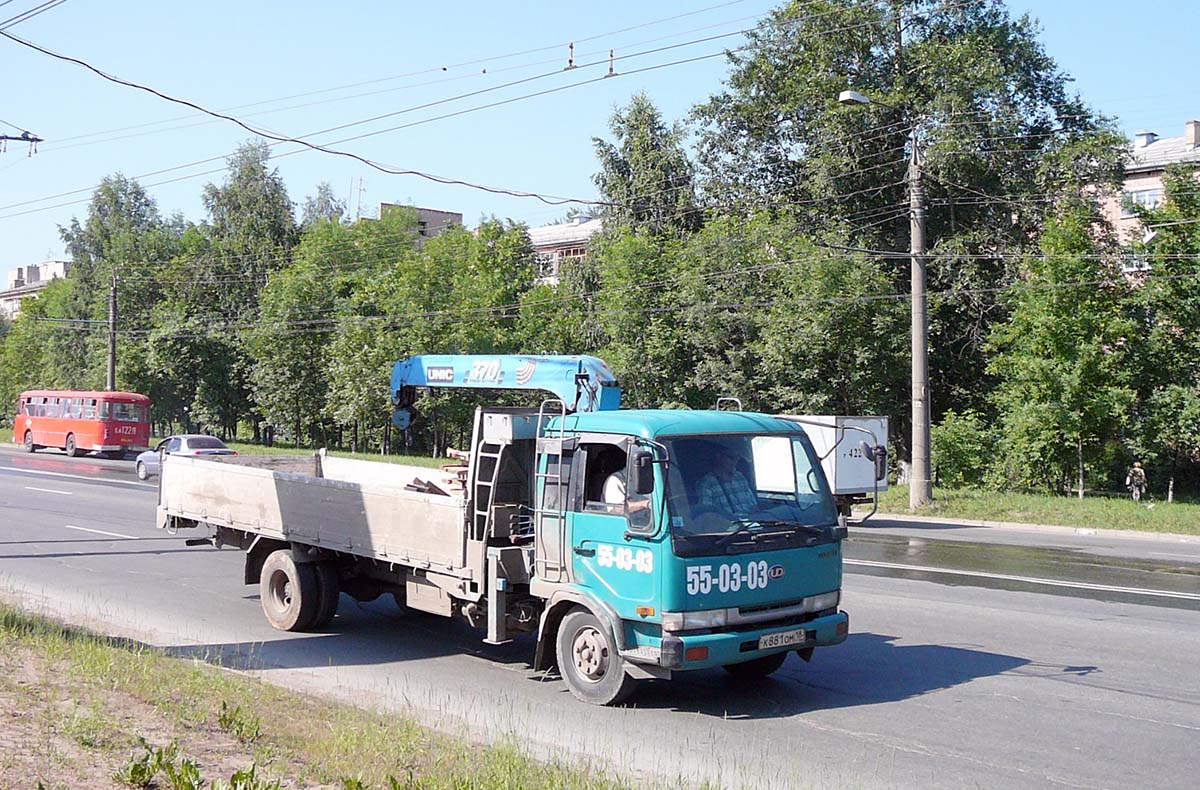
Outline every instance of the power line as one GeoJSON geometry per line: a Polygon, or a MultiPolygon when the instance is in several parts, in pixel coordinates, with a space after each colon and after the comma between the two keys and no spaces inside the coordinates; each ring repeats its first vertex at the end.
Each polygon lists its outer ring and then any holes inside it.
{"type": "Polygon", "coordinates": [[[0,22],[0,32],[1,32],[24,22],[63,4],[67,0],[47,0],[40,5],[32,8],[22,13],[0,22]]]}
{"type": "MultiPolygon", "coordinates": [[[[300,98],[324,94],[423,74],[444,72],[463,66],[491,62],[521,55],[558,49],[567,46],[567,42],[546,47],[484,58],[446,66],[436,67],[370,80],[232,106],[222,110],[229,112],[300,98]]],[[[412,83],[396,87],[337,97],[330,99],[293,105],[250,114],[257,115],[297,109],[443,83],[476,78],[553,63],[562,63],[560,57],[518,64],[451,77],[412,83]]],[[[140,129],[190,119],[190,115],[88,133],[59,139],[56,143],[87,140],[73,145],[54,144],[46,149],[57,151],[81,146],[127,139],[141,135],[126,135],[98,140],[92,139],[98,136],[140,129]]],[[[736,24],[758,17],[754,15],[629,43],[621,46],[640,46],[732,24],[736,24]]],[[[736,0],[734,3],[726,3],[616,31],[576,39],[576,43],[594,40],[602,37],[645,27],[746,1],[736,0]]],[[[153,134],[215,123],[214,119],[145,133],[153,134]]],[[[580,56],[606,55],[610,48],[580,53],[580,56]]]]}

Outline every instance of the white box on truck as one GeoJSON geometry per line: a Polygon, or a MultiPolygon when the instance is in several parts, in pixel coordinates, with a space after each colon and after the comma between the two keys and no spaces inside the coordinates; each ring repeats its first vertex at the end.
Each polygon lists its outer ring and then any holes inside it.
{"type": "MultiPolygon", "coordinates": [[[[861,447],[863,440],[873,445],[887,445],[888,433],[888,417],[876,416],[790,415],[786,417],[801,422],[819,457],[834,496],[869,495],[876,490],[875,463],[865,456],[861,447]],[[866,429],[874,436],[874,440],[860,430],[847,430],[847,427],[866,429]]],[[[887,490],[886,477],[878,482],[878,491],[887,490]]]]}

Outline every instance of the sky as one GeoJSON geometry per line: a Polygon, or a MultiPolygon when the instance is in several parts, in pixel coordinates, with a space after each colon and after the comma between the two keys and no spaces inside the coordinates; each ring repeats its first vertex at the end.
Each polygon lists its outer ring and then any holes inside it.
{"type": "MultiPolygon", "coordinates": [[[[610,113],[637,91],[646,91],[669,120],[681,119],[697,103],[720,90],[728,70],[723,51],[741,45],[740,34],[779,3],[760,0],[606,0],[602,3],[458,1],[452,4],[353,1],[337,4],[307,0],[187,3],[87,0],[0,0],[0,21],[44,7],[44,12],[11,27],[8,32],[134,83],[231,115],[282,136],[299,137],[346,124],[354,125],[308,138],[394,169],[415,170],[484,186],[568,198],[595,198],[593,136],[606,136],[610,113]],[[609,49],[615,50],[614,76],[607,78],[609,49]],[[570,42],[575,42],[574,69],[567,69],[570,42]]],[[[0,158],[0,271],[65,256],[58,227],[85,214],[91,192],[104,176],[118,172],[141,181],[166,216],[178,212],[191,221],[203,220],[202,187],[223,180],[226,157],[252,135],[243,129],[127,86],[113,84],[85,69],[0,38],[0,65],[6,78],[0,97],[0,133],[32,132],[45,140],[31,157],[26,144],[12,141],[0,158]]],[[[1149,128],[1163,136],[1181,136],[1185,120],[1200,117],[1193,4],[1178,0],[1135,4],[1105,0],[1009,0],[1010,11],[1039,18],[1047,51],[1075,80],[1075,87],[1093,107],[1116,118],[1127,133],[1149,128]]],[[[462,212],[469,226],[490,215],[541,225],[562,217],[570,207],[382,172],[350,159],[277,144],[272,159],[297,204],[327,181],[354,215],[373,216],[382,201],[462,212]]]]}

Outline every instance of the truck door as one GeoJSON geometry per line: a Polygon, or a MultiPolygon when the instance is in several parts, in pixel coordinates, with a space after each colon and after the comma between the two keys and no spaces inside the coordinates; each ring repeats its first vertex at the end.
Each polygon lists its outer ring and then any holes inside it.
{"type": "Polygon", "coordinates": [[[571,541],[574,578],[577,583],[589,587],[597,596],[611,604],[622,618],[637,620],[637,607],[652,603],[657,595],[656,572],[659,544],[637,539],[627,540],[625,535],[651,531],[654,520],[652,496],[639,496],[633,492],[633,470],[629,468],[632,444],[626,437],[615,437],[611,443],[597,442],[580,444],[584,466],[582,490],[578,492],[572,517],[571,541]]]}

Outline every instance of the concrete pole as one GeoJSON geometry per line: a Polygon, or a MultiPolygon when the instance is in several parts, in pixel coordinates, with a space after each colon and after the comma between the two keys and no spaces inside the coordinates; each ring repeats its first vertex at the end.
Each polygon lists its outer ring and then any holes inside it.
{"type": "Polygon", "coordinates": [[[107,390],[116,391],[116,337],[117,315],[117,278],[114,270],[111,280],[109,299],[108,336],[107,385],[107,390]]]}
{"type": "Polygon", "coordinates": [[[932,499],[928,356],[928,315],[926,281],[926,213],[917,130],[914,126],[911,136],[911,156],[909,169],[911,284],[912,434],[909,508],[914,509],[927,505],[932,499]]]}

